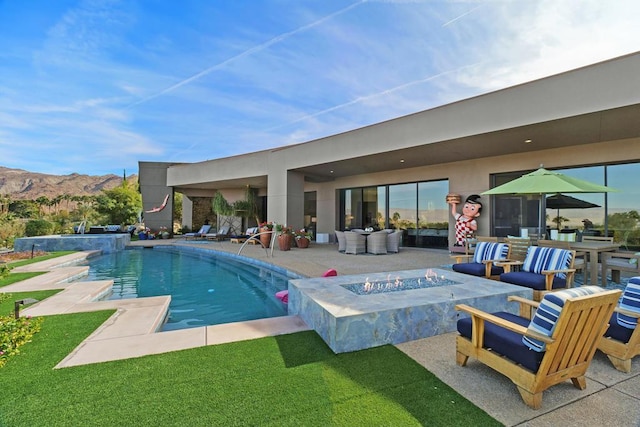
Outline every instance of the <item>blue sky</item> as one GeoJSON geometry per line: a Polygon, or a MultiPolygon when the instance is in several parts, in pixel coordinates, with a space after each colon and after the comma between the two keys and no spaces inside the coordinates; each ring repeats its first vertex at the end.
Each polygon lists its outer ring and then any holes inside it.
{"type": "Polygon", "coordinates": [[[412,113],[640,50],[640,3],[636,0],[503,0],[471,1],[401,0],[187,0],[177,1],[93,0],[0,0],[0,166],[54,174],[85,173],[90,175],[137,173],[137,161],[195,162],[313,140],[412,113]]]}

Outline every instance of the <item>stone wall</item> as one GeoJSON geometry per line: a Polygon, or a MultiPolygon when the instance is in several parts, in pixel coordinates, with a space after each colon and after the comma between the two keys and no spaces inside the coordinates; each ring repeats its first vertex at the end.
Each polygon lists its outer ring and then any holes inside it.
{"type": "Polygon", "coordinates": [[[192,218],[192,222],[193,226],[192,231],[197,231],[207,222],[212,226],[212,230],[217,230],[216,221],[216,216],[212,209],[212,197],[191,197],[193,205],[192,218]]]}

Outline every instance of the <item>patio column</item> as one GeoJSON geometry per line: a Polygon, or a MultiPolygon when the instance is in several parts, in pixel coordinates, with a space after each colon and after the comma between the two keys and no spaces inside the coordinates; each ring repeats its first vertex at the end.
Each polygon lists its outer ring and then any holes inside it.
{"type": "Polygon", "coordinates": [[[270,169],[268,176],[267,205],[267,220],[288,225],[298,229],[304,227],[304,175],[300,173],[281,169],[277,170],[270,169]]]}

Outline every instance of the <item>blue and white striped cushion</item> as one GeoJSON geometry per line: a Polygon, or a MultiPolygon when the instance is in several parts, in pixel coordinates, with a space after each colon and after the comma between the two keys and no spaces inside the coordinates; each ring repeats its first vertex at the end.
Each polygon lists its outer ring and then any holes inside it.
{"type": "MultiPolygon", "coordinates": [[[[572,255],[572,251],[555,248],[531,246],[528,250],[522,269],[524,271],[539,274],[543,271],[548,270],[559,270],[568,269],[571,263],[572,255]]],[[[557,273],[556,276],[563,279],[567,277],[565,273],[557,273]]]]}
{"type": "MultiPolygon", "coordinates": [[[[623,293],[619,303],[619,307],[626,310],[638,313],[640,313],[640,277],[632,277],[629,281],[623,293]]],[[[637,318],[618,313],[617,316],[617,321],[620,326],[630,329],[635,329],[637,322],[637,318]]]]}
{"type": "MultiPolygon", "coordinates": [[[[605,290],[598,286],[583,286],[545,294],[530,323],[527,330],[551,337],[555,329],[556,323],[567,299],[603,292],[605,290]]],[[[546,351],[546,343],[523,335],[522,342],[533,351],[542,352],[546,351]]]]}
{"type": "Polygon", "coordinates": [[[474,253],[473,262],[480,263],[486,260],[506,259],[509,250],[509,246],[505,243],[485,242],[479,242],[476,246],[474,253]]]}

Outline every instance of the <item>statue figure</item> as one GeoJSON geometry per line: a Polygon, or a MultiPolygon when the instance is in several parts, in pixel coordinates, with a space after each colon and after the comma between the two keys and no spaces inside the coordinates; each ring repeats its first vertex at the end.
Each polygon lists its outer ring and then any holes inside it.
{"type": "Polygon", "coordinates": [[[451,205],[451,212],[456,221],[455,226],[455,246],[464,246],[466,238],[474,235],[477,230],[477,225],[476,218],[478,218],[482,209],[482,205],[479,195],[470,195],[466,199],[462,209],[462,214],[458,213],[456,209],[459,201],[454,199],[448,200],[451,205]]]}

